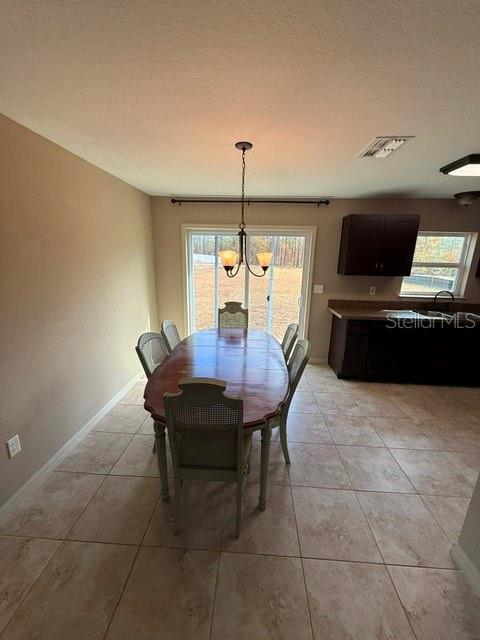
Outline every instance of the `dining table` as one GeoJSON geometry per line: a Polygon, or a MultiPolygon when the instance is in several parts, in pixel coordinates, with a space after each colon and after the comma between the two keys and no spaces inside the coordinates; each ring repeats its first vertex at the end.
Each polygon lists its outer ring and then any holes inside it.
{"type": "Polygon", "coordinates": [[[164,396],[167,392],[180,393],[178,383],[184,378],[200,377],[224,380],[227,384],[225,395],[243,400],[243,418],[245,434],[261,430],[260,482],[259,509],[264,511],[266,503],[269,456],[271,436],[270,419],[280,414],[289,392],[289,375],[282,347],[276,339],[265,331],[240,328],[213,328],[199,331],[182,340],[155,370],[147,382],[144,393],[144,406],[154,420],[161,486],[161,496],[164,501],[169,500],[168,474],[165,437],[166,423],[164,396]]]}

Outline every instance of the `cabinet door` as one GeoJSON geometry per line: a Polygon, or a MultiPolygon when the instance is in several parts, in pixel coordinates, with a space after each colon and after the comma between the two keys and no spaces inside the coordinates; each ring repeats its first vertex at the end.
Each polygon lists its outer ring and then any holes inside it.
{"type": "Polygon", "coordinates": [[[379,323],[372,324],[372,328],[369,334],[369,339],[368,354],[365,377],[377,380],[394,380],[399,381],[407,379],[411,369],[412,355],[412,331],[402,328],[390,328],[379,323]]]}
{"type": "Polygon", "coordinates": [[[344,357],[339,377],[348,378],[363,378],[364,376],[368,351],[368,336],[359,334],[347,334],[346,339],[344,357]]]}
{"type": "Polygon", "coordinates": [[[385,219],[385,215],[353,214],[343,219],[342,235],[338,267],[338,273],[346,275],[378,275],[377,267],[378,263],[378,257],[381,245],[385,219]]]}
{"type": "Polygon", "coordinates": [[[389,215],[385,216],[385,221],[384,232],[379,255],[378,266],[378,274],[386,276],[405,276],[410,275],[420,220],[420,216],[416,215],[401,215],[389,215]]]}

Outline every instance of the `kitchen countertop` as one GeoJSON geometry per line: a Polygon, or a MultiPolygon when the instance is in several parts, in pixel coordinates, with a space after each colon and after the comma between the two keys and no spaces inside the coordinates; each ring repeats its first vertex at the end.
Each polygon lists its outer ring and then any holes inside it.
{"type": "Polygon", "coordinates": [[[333,307],[329,306],[328,308],[331,313],[341,319],[356,320],[382,320],[406,318],[414,319],[419,317],[419,313],[413,310],[391,309],[379,309],[371,310],[363,308],[354,307],[350,308],[338,307],[333,307]]]}
{"type": "Polygon", "coordinates": [[[394,319],[403,319],[439,321],[444,321],[445,317],[433,317],[422,313],[430,310],[451,314],[480,314],[480,305],[460,302],[450,302],[443,297],[436,303],[431,300],[394,300],[373,301],[367,300],[329,300],[328,309],[332,314],[341,319],[352,320],[373,320],[384,321],[394,319]]]}

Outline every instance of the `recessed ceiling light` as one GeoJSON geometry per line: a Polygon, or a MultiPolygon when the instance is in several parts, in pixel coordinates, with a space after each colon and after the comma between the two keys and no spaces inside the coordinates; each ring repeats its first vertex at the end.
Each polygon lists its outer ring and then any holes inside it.
{"type": "Polygon", "coordinates": [[[357,157],[383,159],[387,157],[392,153],[402,146],[410,139],[415,136],[378,136],[371,141],[358,155],[357,157]]]}
{"type": "Polygon", "coordinates": [[[440,170],[442,173],[455,176],[461,176],[465,177],[480,176],[480,154],[471,154],[444,166],[440,170]]]}

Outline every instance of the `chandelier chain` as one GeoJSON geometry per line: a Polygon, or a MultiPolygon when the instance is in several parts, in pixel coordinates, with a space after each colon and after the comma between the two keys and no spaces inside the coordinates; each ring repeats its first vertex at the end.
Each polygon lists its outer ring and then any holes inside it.
{"type": "MultiPolygon", "coordinates": [[[[260,262],[260,253],[257,254],[262,271],[262,273],[255,273],[250,266],[247,255],[248,251],[248,238],[245,229],[245,185],[246,163],[245,157],[246,151],[252,148],[251,142],[236,142],[236,148],[242,151],[242,167],[241,190],[241,221],[239,225],[238,239],[239,245],[239,251],[232,263],[230,257],[227,265],[222,261],[227,277],[232,278],[236,276],[239,272],[241,265],[244,264],[249,273],[256,277],[264,277],[270,263],[272,254],[268,252],[261,254],[265,256],[271,255],[266,261],[260,262]],[[238,255],[238,260],[235,265],[236,258],[238,255]]],[[[232,253],[229,251],[219,253],[228,253],[232,253]]]]}
{"type": "Polygon", "coordinates": [[[246,169],[245,154],[246,150],[244,146],[242,149],[242,178],[241,201],[241,228],[243,228],[245,223],[244,220],[244,208],[245,186],[245,175],[246,169]]]}

